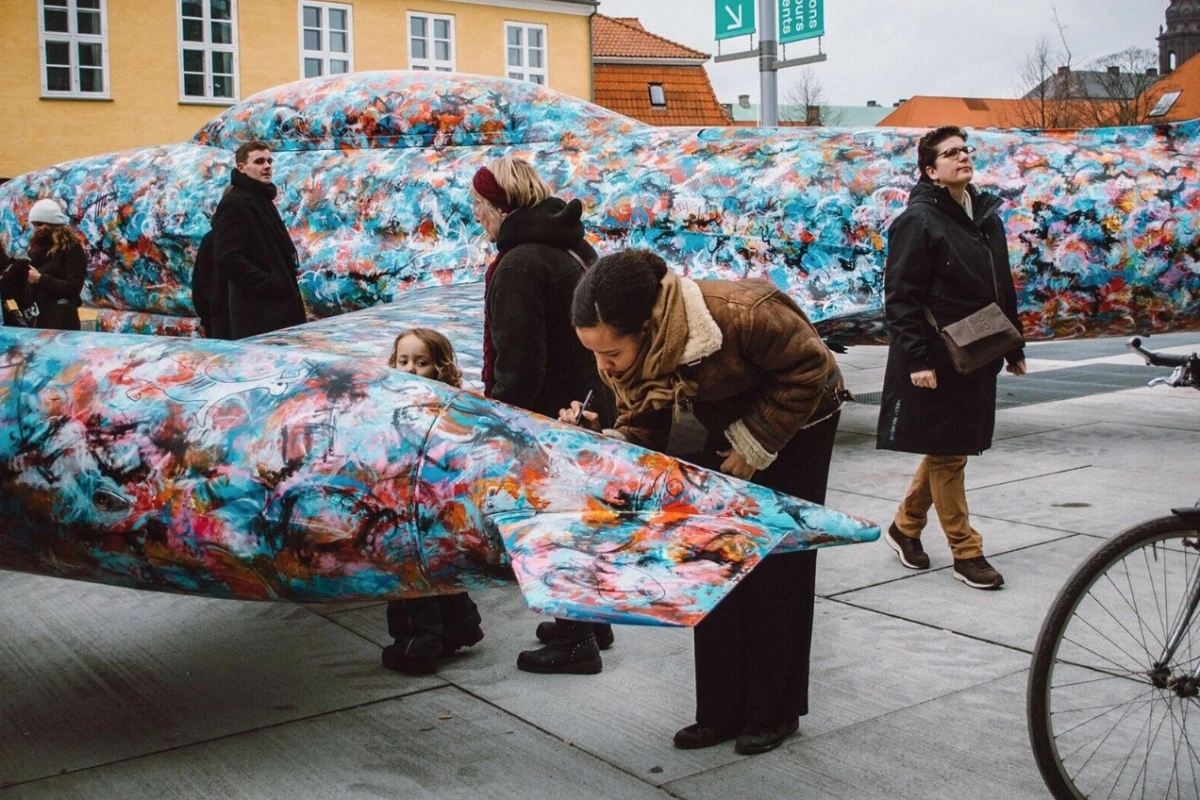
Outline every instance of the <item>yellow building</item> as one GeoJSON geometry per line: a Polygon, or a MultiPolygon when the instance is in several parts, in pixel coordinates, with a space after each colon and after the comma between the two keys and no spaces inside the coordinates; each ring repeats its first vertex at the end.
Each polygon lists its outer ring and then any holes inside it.
{"type": "Polygon", "coordinates": [[[0,179],[76,158],[124,149],[185,140],[225,107],[262,90],[310,76],[354,71],[420,69],[498,75],[543,83],[570,95],[591,99],[591,19],[597,4],[591,0],[283,0],[0,0],[0,49],[5,67],[0,73],[0,107],[5,111],[0,133],[0,179]]]}

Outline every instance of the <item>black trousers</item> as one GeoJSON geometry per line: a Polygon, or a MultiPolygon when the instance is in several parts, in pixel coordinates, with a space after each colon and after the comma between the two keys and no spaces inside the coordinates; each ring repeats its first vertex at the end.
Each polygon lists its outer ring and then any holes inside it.
{"type": "Polygon", "coordinates": [[[470,634],[481,624],[481,617],[476,606],[466,592],[405,600],[390,600],[387,605],[388,632],[405,654],[417,659],[451,654],[455,646],[470,638],[470,634]]]}
{"type": "MultiPolygon", "coordinates": [[[[809,665],[814,607],[816,550],[768,556],[694,629],[697,710],[695,719],[698,724],[736,730],[767,727],[790,721],[808,712],[809,665]]],[[[798,433],[780,453],[770,468],[755,474],[752,482],[813,502],[824,503],[834,439],[840,414],[798,433]]]]}

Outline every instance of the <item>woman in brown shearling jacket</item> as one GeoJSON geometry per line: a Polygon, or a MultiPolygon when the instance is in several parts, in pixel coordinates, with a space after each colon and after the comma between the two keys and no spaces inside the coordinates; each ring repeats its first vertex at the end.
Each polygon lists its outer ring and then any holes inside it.
{"type": "MultiPolygon", "coordinates": [[[[594,353],[601,375],[616,393],[619,417],[610,433],[655,450],[667,447],[675,406],[690,408],[709,433],[702,462],[719,463],[721,471],[812,502],[823,503],[840,406],[846,395],[836,361],[796,303],[764,280],[694,281],[672,274],[663,260],[649,251],[627,251],[601,258],[584,276],[573,294],[572,321],[583,344],[594,353]]],[[[736,737],[736,751],[745,754],[768,752],[797,730],[799,716],[806,714],[816,559],[815,550],[767,557],[695,629],[697,721],[675,733],[675,746],[687,749],[711,746],[736,737]]],[[[577,402],[559,414],[563,421],[576,422],[581,408],[577,402]]],[[[583,423],[597,430],[599,421],[587,411],[583,423]]]]}

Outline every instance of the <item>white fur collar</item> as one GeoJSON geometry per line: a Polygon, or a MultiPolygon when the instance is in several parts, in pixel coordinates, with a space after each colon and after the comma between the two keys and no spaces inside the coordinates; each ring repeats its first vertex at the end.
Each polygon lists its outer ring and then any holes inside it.
{"type": "Polygon", "coordinates": [[[690,364],[715,353],[721,349],[723,341],[723,334],[707,308],[702,291],[695,281],[684,277],[679,277],[688,326],[688,336],[681,359],[681,364],[690,364]]]}

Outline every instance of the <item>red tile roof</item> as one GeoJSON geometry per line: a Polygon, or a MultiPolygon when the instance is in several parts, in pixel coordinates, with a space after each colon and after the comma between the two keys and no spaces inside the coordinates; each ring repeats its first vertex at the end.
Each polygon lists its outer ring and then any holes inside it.
{"type": "Polygon", "coordinates": [[[708,60],[709,54],[682,45],[647,31],[636,18],[614,18],[597,14],[593,18],[592,36],[593,40],[593,56],[597,58],[611,57],[626,58],[699,59],[708,60]]]}
{"type": "MultiPolygon", "coordinates": [[[[1031,127],[1033,100],[1002,98],[975,98],[916,96],[905,101],[890,114],[877,124],[882,126],[917,127],[934,127],[944,125],[981,128],[1000,128],[1031,127]]],[[[1079,108],[1080,125],[1093,124],[1097,118],[1096,101],[1082,100],[1064,101],[1081,104],[1079,108]]]]}
{"type": "Polygon", "coordinates": [[[678,126],[728,126],[731,121],[719,104],[703,66],[656,66],[613,64],[596,64],[593,71],[594,103],[653,125],[678,126]],[[649,87],[651,83],[662,84],[666,102],[665,107],[652,107],[650,100],[649,87]]]}
{"type": "Polygon", "coordinates": [[[1152,123],[1174,122],[1194,119],[1200,117],[1200,53],[1187,60],[1173,72],[1165,76],[1147,90],[1149,101],[1146,106],[1147,111],[1152,110],[1161,97],[1168,92],[1180,91],[1179,95],[1166,114],[1147,118],[1147,122],[1152,123]]]}

